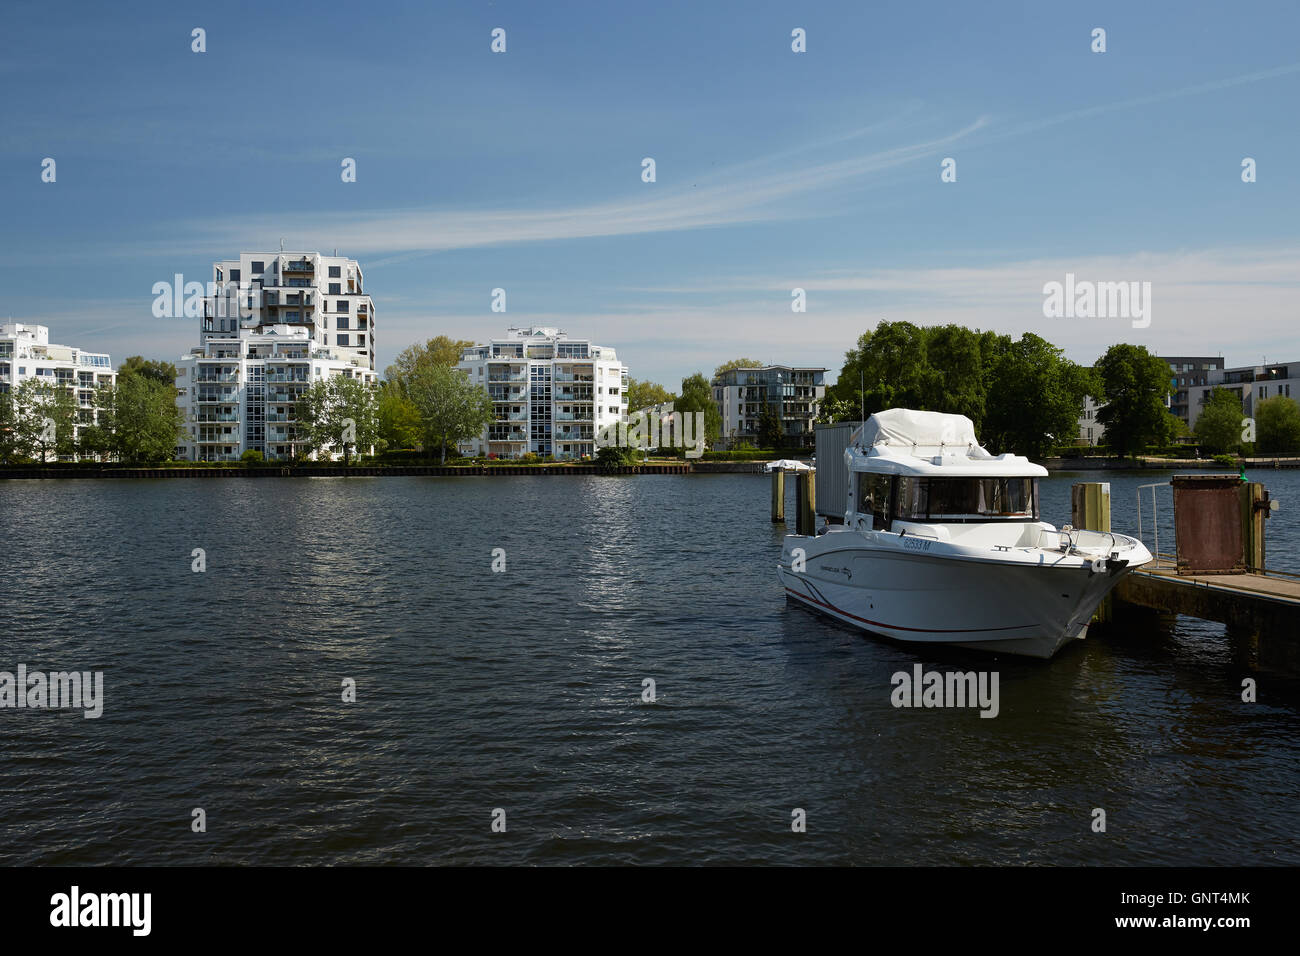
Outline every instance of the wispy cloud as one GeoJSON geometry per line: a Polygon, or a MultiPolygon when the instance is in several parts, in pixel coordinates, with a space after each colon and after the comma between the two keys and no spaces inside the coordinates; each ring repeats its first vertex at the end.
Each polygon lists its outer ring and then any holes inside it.
{"type": "Polygon", "coordinates": [[[249,248],[256,236],[293,235],[296,247],[346,247],[352,255],[428,253],[512,243],[599,238],[778,221],[807,214],[782,203],[913,162],[968,137],[988,123],[981,117],[952,133],[913,143],[795,169],[775,167],[775,161],[753,162],[703,175],[688,185],[644,184],[638,197],[547,209],[455,210],[381,211],[239,218],[215,224],[210,220],[184,224],[186,235],[203,235],[203,248],[249,248]]]}

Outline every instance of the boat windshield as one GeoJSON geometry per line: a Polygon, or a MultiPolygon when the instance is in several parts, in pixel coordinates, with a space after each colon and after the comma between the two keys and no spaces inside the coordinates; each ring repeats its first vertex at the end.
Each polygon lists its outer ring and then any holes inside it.
{"type": "Polygon", "coordinates": [[[903,519],[934,519],[947,521],[1030,520],[1037,521],[1039,517],[1038,480],[1033,478],[931,478],[899,477],[893,517],[903,519]]]}

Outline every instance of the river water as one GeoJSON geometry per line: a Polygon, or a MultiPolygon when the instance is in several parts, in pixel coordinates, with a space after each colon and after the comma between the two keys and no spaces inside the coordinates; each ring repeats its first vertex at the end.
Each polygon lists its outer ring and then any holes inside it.
{"type": "MultiPolygon", "coordinates": [[[[1299,863],[1300,681],[1253,669],[1249,653],[1218,626],[1191,620],[1089,637],[1047,662],[899,645],[865,635],[786,602],[774,575],[783,531],[768,521],[768,481],[759,475],[704,476],[7,481],[0,485],[0,580],[4,580],[0,669],[103,671],[104,715],[86,720],[80,712],[0,709],[0,864],[451,864],[1249,864],[1299,863]],[[927,669],[997,670],[1001,712],[992,720],[971,709],[895,709],[890,676],[920,663],[927,669]],[[1258,680],[1258,703],[1241,702],[1244,677],[1258,680]],[[1093,832],[1094,808],[1106,810],[1106,832],[1093,832]],[[794,810],[806,813],[806,833],[791,831],[794,810]],[[356,681],[356,702],[342,701],[344,681],[356,681]],[[655,703],[642,701],[645,680],[654,680],[655,703]],[[207,570],[191,570],[201,547],[207,570]]],[[[1270,566],[1299,572],[1300,473],[1259,473],[1283,507],[1268,525],[1270,566]]],[[[1168,475],[1110,475],[1115,531],[1136,531],[1136,486],[1168,475]]],[[[1097,473],[1044,479],[1044,518],[1067,523],[1070,483],[1097,473]]],[[[1170,550],[1169,489],[1162,489],[1162,549],[1170,550]]]]}

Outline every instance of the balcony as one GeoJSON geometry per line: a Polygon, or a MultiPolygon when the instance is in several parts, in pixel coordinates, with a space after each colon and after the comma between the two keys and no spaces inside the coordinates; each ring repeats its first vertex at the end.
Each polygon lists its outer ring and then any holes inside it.
{"type": "Polygon", "coordinates": [[[558,413],[554,415],[554,420],[558,421],[573,422],[594,422],[593,412],[576,412],[574,413],[558,413]]]}
{"type": "Polygon", "coordinates": [[[488,439],[489,442],[526,442],[526,437],[524,432],[519,430],[511,431],[496,432],[489,430],[488,439]]]}
{"type": "Polygon", "coordinates": [[[314,265],[309,259],[301,259],[299,260],[290,260],[285,263],[282,270],[284,274],[293,273],[314,273],[314,265]]]}
{"type": "Polygon", "coordinates": [[[231,413],[212,413],[210,414],[201,414],[194,420],[199,423],[216,423],[220,422],[229,423],[234,423],[239,421],[238,415],[231,413]]]}
{"type": "Polygon", "coordinates": [[[590,374],[569,373],[557,372],[553,375],[553,380],[558,383],[572,383],[577,382],[586,383],[590,383],[594,382],[594,377],[590,374]]]}
{"type": "Polygon", "coordinates": [[[526,373],[510,374],[505,374],[493,372],[489,372],[487,380],[490,383],[523,383],[527,381],[528,377],[526,373]]]}

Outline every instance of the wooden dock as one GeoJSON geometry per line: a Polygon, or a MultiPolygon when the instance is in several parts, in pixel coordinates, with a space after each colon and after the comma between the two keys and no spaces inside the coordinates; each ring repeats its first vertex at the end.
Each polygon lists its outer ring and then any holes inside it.
{"type": "Polygon", "coordinates": [[[1174,567],[1135,570],[1123,577],[1114,592],[1114,612],[1117,618],[1131,616],[1135,607],[1167,614],[1179,614],[1224,624],[1231,636],[1249,641],[1255,648],[1260,665],[1273,669],[1300,670],[1300,579],[1287,576],[1249,572],[1206,574],[1179,574],[1174,567]]]}

